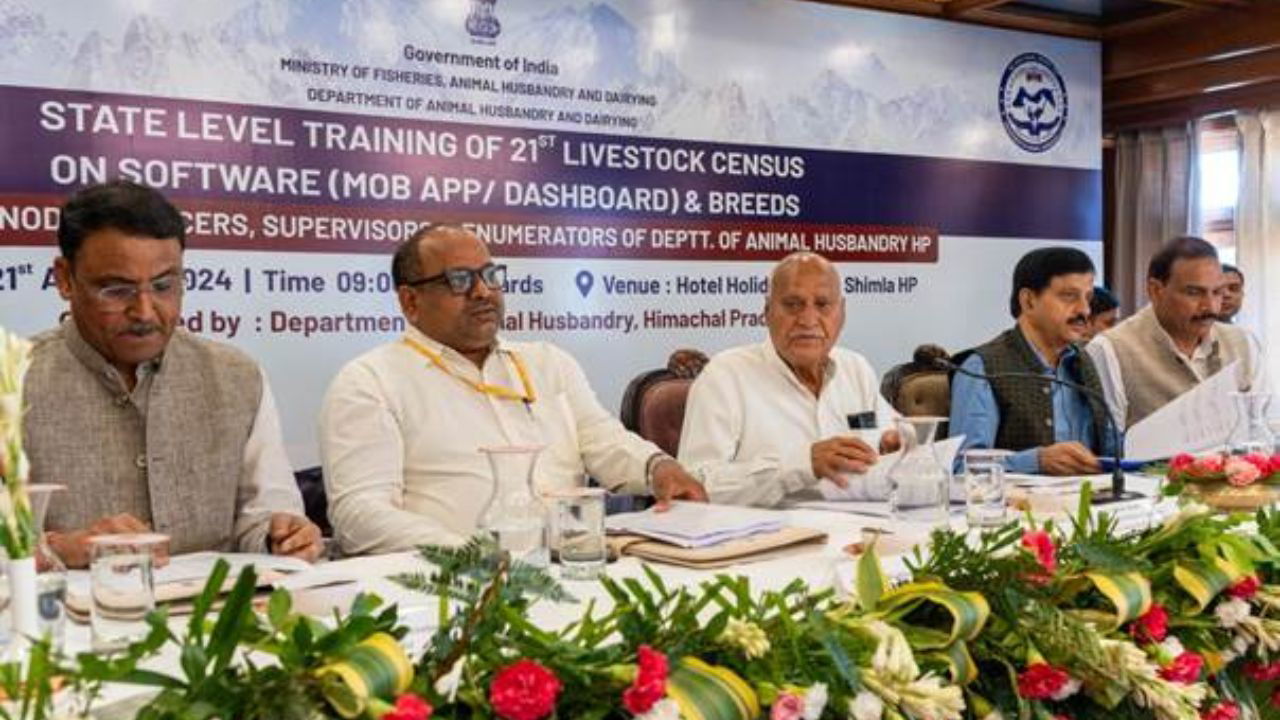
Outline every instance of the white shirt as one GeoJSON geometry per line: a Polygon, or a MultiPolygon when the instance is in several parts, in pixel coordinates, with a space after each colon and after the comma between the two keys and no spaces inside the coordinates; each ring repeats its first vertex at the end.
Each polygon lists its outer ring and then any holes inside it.
{"type": "MultiPolygon", "coordinates": [[[[1118,427],[1126,428],[1125,420],[1128,416],[1128,400],[1123,376],[1113,342],[1103,333],[1094,337],[1085,348],[1097,368],[1107,404],[1118,427]]],[[[1218,326],[1214,325],[1204,340],[1195,347],[1190,357],[1185,355],[1164,328],[1157,323],[1162,343],[1166,342],[1179,360],[1192,371],[1198,382],[1203,382],[1211,376],[1208,361],[1217,340],[1218,326]]],[[[1236,380],[1239,388],[1251,388],[1251,392],[1270,393],[1270,388],[1265,359],[1257,338],[1245,329],[1241,328],[1247,339],[1253,376],[1249,378],[1240,377],[1236,380]]],[[[1243,375],[1245,366],[1241,364],[1236,371],[1243,375]]]]}
{"type": "Polygon", "coordinates": [[[543,445],[535,470],[536,491],[544,491],[581,485],[588,473],[612,490],[646,491],[646,464],[661,449],[626,430],[599,402],[574,358],[552,344],[499,341],[480,368],[456,351],[410,327],[405,336],[436,353],[457,377],[446,372],[401,340],[385,344],[355,359],[340,371],[327,392],[320,414],[320,441],[331,521],[342,549],[348,553],[392,552],[427,543],[457,544],[473,534],[494,487],[492,473],[479,447],[543,445]],[[460,379],[504,387],[520,393],[524,388],[511,356],[518,355],[528,374],[536,399],[530,403],[484,394],[460,379]]]}
{"type": "Polygon", "coordinates": [[[772,506],[785,502],[816,497],[817,478],[812,470],[811,447],[814,443],[848,431],[847,415],[874,411],[878,427],[886,428],[896,413],[878,391],[879,379],[867,361],[859,354],[839,347],[833,348],[819,396],[815,397],[778,355],[770,340],[762,343],[730,349],[715,356],[698,377],[690,390],[680,443],[679,461],[702,481],[713,503],[772,506]]]}

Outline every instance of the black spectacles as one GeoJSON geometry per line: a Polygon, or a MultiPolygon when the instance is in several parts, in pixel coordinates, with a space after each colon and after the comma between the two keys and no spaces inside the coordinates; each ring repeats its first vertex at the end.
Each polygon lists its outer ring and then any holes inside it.
{"type": "Polygon", "coordinates": [[[453,294],[462,295],[468,294],[472,289],[477,276],[489,289],[498,290],[502,288],[506,280],[507,266],[502,264],[489,263],[479,268],[449,268],[436,275],[404,283],[405,286],[414,287],[435,283],[445,283],[453,294]]]}

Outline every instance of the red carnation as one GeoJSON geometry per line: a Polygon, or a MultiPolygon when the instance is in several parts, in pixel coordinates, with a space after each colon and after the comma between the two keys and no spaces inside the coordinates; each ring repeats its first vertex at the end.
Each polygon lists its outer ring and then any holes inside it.
{"type": "Polygon", "coordinates": [[[1019,674],[1017,682],[1019,695],[1029,699],[1050,699],[1062,691],[1070,680],[1069,674],[1064,670],[1042,662],[1030,664],[1023,673],[1019,674]]]}
{"type": "Polygon", "coordinates": [[[1190,467],[1195,461],[1195,457],[1188,453],[1179,453],[1172,458],[1169,465],[1170,475],[1183,471],[1190,467]]]}
{"type": "Polygon", "coordinates": [[[1257,592],[1261,585],[1260,581],[1256,575],[1249,575],[1227,588],[1227,593],[1233,597],[1245,600],[1251,599],[1257,592]]]}
{"type": "Polygon", "coordinates": [[[1269,464],[1268,475],[1280,473],[1280,453],[1276,453],[1271,456],[1269,464]]]}
{"type": "Polygon", "coordinates": [[[1271,706],[1276,708],[1280,708],[1280,688],[1276,688],[1271,694],[1268,701],[1271,706]]]}
{"type": "Polygon", "coordinates": [[[412,693],[404,693],[398,697],[394,706],[391,710],[382,715],[380,720],[429,720],[433,713],[434,708],[422,698],[412,693]]]}
{"type": "Polygon", "coordinates": [[[498,715],[509,720],[538,720],[552,713],[562,686],[557,677],[545,667],[529,659],[522,659],[497,672],[490,685],[489,700],[498,715]]]}
{"type": "Polygon", "coordinates": [[[1160,670],[1160,676],[1169,681],[1184,684],[1192,684],[1199,680],[1202,672],[1204,663],[1203,659],[1199,654],[1187,651],[1182,653],[1171,663],[1160,670]]]}
{"type": "Polygon", "coordinates": [[[1201,714],[1201,720],[1238,720],[1240,716],[1240,709],[1237,703],[1228,700],[1219,703],[1201,714]]]}
{"type": "Polygon", "coordinates": [[[1029,531],[1023,534],[1021,541],[1021,546],[1033,553],[1037,561],[1047,573],[1052,574],[1056,569],[1056,548],[1050,535],[1044,531],[1029,531]]]}
{"type": "Polygon", "coordinates": [[[1268,664],[1261,664],[1255,661],[1249,661],[1244,664],[1243,669],[1245,675],[1256,682],[1261,683],[1269,682],[1280,678],[1280,661],[1273,662],[1268,664]]]}
{"type": "Polygon", "coordinates": [[[666,682],[669,670],[667,657],[662,653],[653,649],[647,645],[641,645],[637,651],[638,669],[637,676],[631,685],[623,693],[623,703],[627,710],[636,715],[646,713],[660,700],[666,695],[666,682]]]}
{"type": "Polygon", "coordinates": [[[1263,477],[1269,475],[1271,468],[1271,458],[1265,454],[1257,453],[1248,453],[1242,459],[1255,466],[1263,477]]]}
{"type": "Polygon", "coordinates": [[[1163,641],[1167,637],[1169,615],[1166,609],[1160,604],[1152,604],[1149,610],[1130,624],[1129,631],[1134,640],[1139,644],[1158,643],[1163,641]]]}

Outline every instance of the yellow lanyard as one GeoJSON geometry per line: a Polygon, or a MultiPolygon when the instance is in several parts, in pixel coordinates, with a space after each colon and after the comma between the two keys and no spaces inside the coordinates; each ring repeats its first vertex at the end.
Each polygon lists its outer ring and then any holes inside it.
{"type": "Polygon", "coordinates": [[[439,369],[480,393],[503,399],[520,401],[528,405],[537,399],[526,369],[518,354],[512,351],[506,353],[510,358],[523,387],[524,393],[520,394],[509,388],[475,381],[459,375],[447,365],[439,354],[409,338],[405,337],[402,341],[419,354],[427,358],[439,369]]]}

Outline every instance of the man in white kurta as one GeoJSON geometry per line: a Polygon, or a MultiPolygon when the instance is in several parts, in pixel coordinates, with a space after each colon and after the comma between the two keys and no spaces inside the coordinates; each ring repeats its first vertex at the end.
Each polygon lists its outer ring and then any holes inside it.
{"type": "MultiPolygon", "coordinates": [[[[878,452],[862,439],[849,436],[849,416],[873,416],[876,428],[888,428],[895,411],[878,392],[879,378],[863,356],[835,345],[844,321],[844,303],[838,273],[828,261],[814,254],[797,253],[782,260],[773,273],[765,312],[771,336],[762,343],[734,348],[716,355],[698,377],[690,391],[679,449],[680,461],[700,478],[713,502],[768,507],[818,497],[817,485],[822,478],[859,490],[857,476],[878,461],[878,452]]],[[[898,444],[896,432],[884,433],[879,449],[887,452],[898,444]]]]}
{"type": "Polygon", "coordinates": [[[700,485],[655,445],[629,432],[600,405],[577,362],[558,347],[542,342],[511,342],[496,336],[502,315],[501,266],[494,265],[484,244],[470,232],[451,226],[438,226],[416,235],[398,252],[393,268],[402,308],[411,326],[402,338],[369,351],[344,367],[330,386],[321,410],[320,435],[331,521],[343,551],[350,554],[397,551],[425,543],[459,544],[473,533],[493,486],[492,474],[480,447],[542,445],[535,473],[536,489],[544,491],[581,485],[588,474],[612,490],[633,493],[655,492],[660,501],[678,498],[706,500],[700,485]]]}

